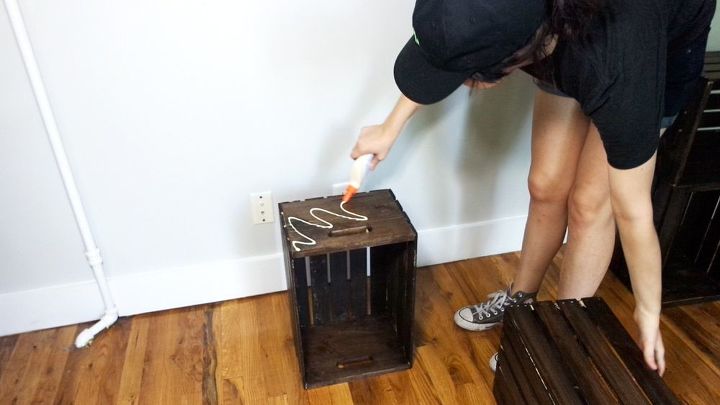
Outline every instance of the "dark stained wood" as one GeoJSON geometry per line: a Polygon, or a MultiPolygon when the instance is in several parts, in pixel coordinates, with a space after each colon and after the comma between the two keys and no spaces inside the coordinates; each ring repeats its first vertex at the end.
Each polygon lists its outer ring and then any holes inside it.
{"type": "Polygon", "coordinates": [[[526,399],[521,395],[519,390],[509,389],[509,387],[518,387],[522,388],[519,381],[515,379],[512,372],[503,365],[497,365],[495,376],[496,381],[494,388],[495,397],[498,398],[498,402],[512,404],[533,404],[532,400],[526,399]]]}
{"type": "Polygon", "coordinates": [[[511,370],[521,384],[526,383],[532,390],[532,395],[523,390],[523,395],[527,401],[542,404],[553,404],[554,402],[549,392],[546,388],[542,377],[534,364],[529,352],[525,348],[525,344],[516,325],[505,321],[503,333],[503,342],[502,346],[505,350],[502,355],[500,361],[504,359],[509,360],[506,365],[516,365],[511,370]]]}
{"type": "Polygon", "coordinates": [[[332,321],[330,316],[332,307],[331,296],[331,287],[328,282],[327,255],[310,256],[310,263],[311,285],[314,320],[314,325],[321,325],[329,323],[332,321]]]}
{"type": "Polygon", "coordinates": [[[409,360],[405,353],[398,338],[391,319],[379,317],[368,317],[354,321],[342,324],[342,330],[332,326],[317,325],[303,329],[303,346],[305,355],[306,385],[312,387],[347,381],[353,378],[409,368],[409,360]]]}
{"type": "Polygon", "coordinates": [[[348,252],[336,252],[329,255],[329,263],[332,287],[331,292],[332,311],[331,316],[334,321],[346,321],[349,319],[350,307],[350,297],[351,285],[348,276],[348,252]]]}
{"type": "Polygon", "coordinates": [[[704,112],[701,118],[700,123],[698,127],[699,129],[716,127],[720,127],[720,112],[716,112],[704,112]]]}
{"type": "Polygon", "coordinates": [[[506,311],[503,330],[503,339],[498,365],[503,378],[496,378],[494,391],[499,404],[519,403],[512,397],[523,396],[523,403],[545,403],[548,396],[554,404],[588,403],[593,404],[629,403],[634,404],[680,404],[677,398],[658,375],[643,366],[642,354],[601,298],[586,298],[582,300],[567,300],[538,302],[513,306],[506,311]]]}
{"type": "Polygon", "coordinates": [[[641,404],[650,403],[643,393],[643,388],[638,386],[632,375],[616,355],[595,326],[588,318],[586,314],[574,300],[561,300],[558,304],[569,323],[588,352],[590,357],[622,403],[641,404]]]}
{"type": "MultiPolygon", "coordinates": [[[[517,351],[515,345],[511,342],[509,334],[502,339],[498,362],[498,367],[505,370],[505,378],[498,380],[496,375],[494,391],[498,384],[514,384],[510,387],[517,387],[517,390],[512,390],[524,399],[520,403],[534,403],[548,402],[545,400],[539,400],[536,392],[538,389],[544,399],[546,394],[543,389],[532,382],[537,380],[534,374],[534,370],[524,367],[512,369],[505,364],[522,364],[521,361],[526,361],[525,354],[517,351]]],[[[510,395],[506,394],[502,397],[509,398],[514,398],[516,394],[510,395]]],[[[500,389],[500,391],[506,391],[507,386],[505,389],[500,389]]]]}
{"type": "Polygon", "coordinates": [[[292,259],[292,268],[288,270],[294,275],[288,278],[288,291],[292,291],[293,300],[291,310],[294,316],[293,319],[297,320],[302,327],[310,324],[310,318],[311,310],[310,308],[311,302],[308,297],[309,292],[307,275],[308,273],[306,265],[307,258],[292,259]]]}
{"type": "Polygon", "coordinates": [[[548,336],[533,311],[513,311],[504,322],[511,322],[515,323],[517,331],[522,334],[523,343],[524,347],[531,351],[535,366],[542,376],[548,376],[545,380],[546,387],[557,402],[565,404],[581,404],[581,400],[573,387],[575,383],[574,378],[565,373],[565,364],[558,361],[561,357],[557,348],[548,340],[548,336]]]}
{"type": "Polygon", "coordinates": [[[574,379],[586,400],[590,403],[605,404],[615,404],[619,402],[593,363],[587,363],[587,354],[584,349],[579,343],[573,332],[563,317],[558,306],[545,302],[538,302],[535,306],[536,311],[556,345],[565,360],[563,366],[568,368],[568,374],[574,379]]]}
{"type": "Polygon", "coordinates": [[[367,256],[366,249],[356,249],[348,252],[350,265],[350,288],[349,292],[350,300],[350,310],[351,314],[350,319],[360,318],[366,316],[369,299],[368,297],[367,280],[367,256]]]}
{"type": "MultiPolygon", "coordinates": [[[[417,236],[415,231],[390,190],[379,190],[366,193],[358,193],[345,207],[348,211],[368,217],[368,221],[357,221],[343,218],[322,212],[315,212],[318,216],[333,224],[333,231],[340,231],[340,236],[330,236],[330,230],[312,226],[295,221],[292,222],[300,232],[315,240],[317,244],[313,246],[298,245],[300,251],[290,248],[290,255],[294,258],[335,252],[415,240],[417,236]],[[343,230],[356,228],[359,226],[367,226],[370,231],[360,233],[350,232],[349,234],[343,230]]],[[[293,241],[307,241],[289,226],[288,217],[296,217],[314,223],[321,223],[309,213],[312,208],[319,208],[347,216],[340,208],[341,196],[335,196],[279,204],[279,209],[285,233],[285,243],[289,244],[293,241]]]]}
{"type": "MultiPolygon", "coordinates": [[[[302,324],[302,314],[293,320],[299,361],[305,388],[316,387],[346,381],[356,378],[409,368],[413,364],[414,344],[412,340],[414,293],[416,233],[390,189],[361,194],[352,200],[354,206],[349,208],[382,222],[367,224],[367,232],[356,232],[358,227],[355,221],[345,220],[345,232],[323,235],[318,234],[317,245],[298,253],[291,247],[295,233],[286,223],[282,228],[286,265],[293,267],[285,273],[289,277],[288,286],[303,284],[302,277],[295,268],[299,268],[298,260],[304,258],[307,268],[309,262],[311,286],[308,290],[309,323],[302,324]],[[385,233],[375,231],[387,229],[385,233]]],[[[328,209],[339,202],[338,198],[326,198],[279,204],[285,219],[315,208],[328,209]]],[[[291,305],[299,305],[303,295],[296,287],[291,287],[291,305]]],[[[290,308],[290,313],[303,312],[302,308],[290,308]]]]}
{"type": "Polygon", "coordinates": [[[634,343],[631,337],[617,319],[604,301],[597,299],[585,299],[584,303],[588,309],[585,313],[589,316],[596,326],[603,331],[603,336],[608,340],[626,368],[642,388],[644,393],[653,404],[679,404],[678,400],[669,388],[656,373],[651,371],[645,366],[642,353],[634,343]]]}
{"type": "MultiPolygon", "coordinates": [[[[390,304],[388,301],[388,281],[392,276],[394,269],[395,261],[397,258],[397,252],[388,251],[392,245],[388,246],[383,246],[371,247],[370,252],[371,263],[370,270],[371,274],[370,279],[370,314],[375,315],[381,315],[385,313],[390,304]]],[[[390,298],[394,301],[394,296],[390,298]]]]}
{"type": "Polygon", "coordinates": [[[410,359],[411,367],[414,362],[415,334],[414,316],[416,284],[416,271],[407,271],[410,269],[416,269],[417,241],[409,242],[402,256],[402,261],[397,273],[399,291],[396,298],[396,304],[395,317],[397,320],[397,328],[400,339],[403,343],[406,354],[410,359]]]}

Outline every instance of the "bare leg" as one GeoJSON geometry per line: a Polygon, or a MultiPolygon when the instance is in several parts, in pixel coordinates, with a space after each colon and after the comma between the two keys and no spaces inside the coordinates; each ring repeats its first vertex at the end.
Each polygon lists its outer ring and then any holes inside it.
{"type": "Polygon", "coordinates": [[[553,95],[540,90],[536,96],[533,119],[532,146],[532,160],[528,182],[531,199],[522,248],[520,265],[513,284],[512,294],[518,291],[537,292],[548,267],[560,247],[565,233],[568,215],[567,203],[570,190],[574,180],[579,157],[584,144],[590,121],[582,112],[578,103],[574,99],[553,95]]]}
{"type": "Polygon", "coordinates": [[[607,157],[597,128],[591,123],[585,143],[569,200],[569,214],[568,241],[560,276],[558,299],[580,298],[594,295],[607,271],[613,252],[615,236],[615,225],[610,197],[607,157]]]}

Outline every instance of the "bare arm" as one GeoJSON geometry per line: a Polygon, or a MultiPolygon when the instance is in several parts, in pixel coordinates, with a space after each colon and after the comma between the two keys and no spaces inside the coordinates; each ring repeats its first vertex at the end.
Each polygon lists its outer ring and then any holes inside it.
{"type": "Polygon", "coordinates": [[[653,212],[651,200],[651,186],[655,164],[655,155],[649,161],[636,168],[625,170],[609,169],[610,189],[613,209],[629,271],[636,303],[634,317],[640,331],[641,347],[647,364],[662,375],[665,368],[664,349],[659,329],[661,302],[661,258],[659,244],[653,221],[653,212]]]}
{"type": "Polygon", "coordinates": [[[398,138],[407,122],[421,105],[414,102],[403,95],[401,95],[393,110],[382,124],[363,128],[350,156],[354,159],[365,154],[371,153],[375,155],[373,160],[371,166],[374,169],[380,161],[384,160],[395,141],[398,138]]]}

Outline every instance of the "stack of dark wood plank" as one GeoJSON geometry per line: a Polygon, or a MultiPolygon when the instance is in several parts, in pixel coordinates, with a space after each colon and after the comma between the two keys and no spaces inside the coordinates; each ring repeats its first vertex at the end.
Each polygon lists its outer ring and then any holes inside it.
{"type": "Polygon", "coordinates": [[[498,404],[678,404],[678,400],[657,374],[645,367],[641,352],[602,299],[598,298],[587,298],[582,300],[547,301],[510,307],[505,313],[502,338],[493,391],[498,404]]]}

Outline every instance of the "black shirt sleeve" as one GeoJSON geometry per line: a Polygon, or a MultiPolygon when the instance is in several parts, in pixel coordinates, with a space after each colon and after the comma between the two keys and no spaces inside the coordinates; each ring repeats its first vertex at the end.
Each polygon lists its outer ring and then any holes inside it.
{"type": "MultiPolygon", "coordinates": [[[[659,125],[662,118],[666,63],[666,37],[661,10],[645,7],[641,10],[625,9],[625,15],[616,16],[618,25],[608,41],[611,46],[607,62],[612,65],[611,73],[592,111],[586,111],[598,129],[607,153],[608,163],[613,167],[619,169],[630,169],[641,165],[649,160],[656,150],[659,142],[659,125]],[[643,24],[637,24],[638,13],[643,17],[643,24]]],[[[633,3],[634,7],[640,7],[640,3],[633,3]]]]}
{"type": "MultiPolygon", "coordinates": [[[[649,64],[651,69],[644,71],[638,66],[632,66],[622,74],[623,78],[615,83],[609,92],[607,100],[603,103],[592,113],[591,117],[599,132],[607,154],[608,164],[617,169],[630,169],[641,165],[649,160],[657,149],[659,141],[659,125],[661,118],[663,90],[661,82],[656,75],[654,64],[649,64]]],[[[664,68],[664,64],[656,69],[664,68]]]]}

